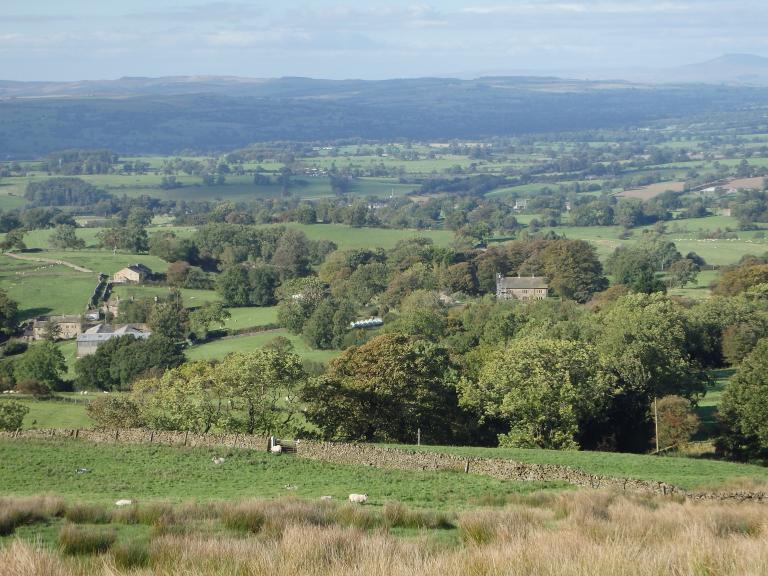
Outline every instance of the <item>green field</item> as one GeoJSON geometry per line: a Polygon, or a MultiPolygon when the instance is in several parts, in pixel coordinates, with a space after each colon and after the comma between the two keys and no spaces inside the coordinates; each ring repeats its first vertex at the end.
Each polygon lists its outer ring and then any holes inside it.
{"type": "MultiPolygon", "coordinates": [[[[36,400],[23,398],[15,400],[28,407],[30,411],[25,417],[22,424],[23,428],[28,429],[58,428],[77,429],[92,428],[92,423],[86,412],[86,403],[60,400],[36,400]]],[[[8,401],[4,397],[0,402],[8,401]]]]}
{"type": "MultiPolygon", "coordinates": [[[[172,289],[168,286],[152,285],[116,285],[111,293],[121,299],[144,299],[156,297],[160,298],[168,296],[172,289]]],[[[186,307],[196,307],[208,302],[212,302],[220,300],[219,295],[213,290],[179,289],[186,307]]]]}
{"type": "Polygon", "coordinates": [[[0,439],[0,456],[5,464],[0,470],[0,495],[56,494],[71,500],[110,503],[123,497],[142,500],[161,499],[173,501],[285,497],[316,498],[327,494],[344,501],[349,493],[368,493],[371,504],[380,505],[390,499],[422,507],[460,509],[485,496],[498,497],[550,487],[563,487],[560,483],[529,483],[504,481],[482,476],[452,472],[383,470],[370,467],[329,464],[287,456],[274,456],[264,452],[222,448],[187,448],[147,445],[94,444],[75,440],[22,440],[0,439]],[[225,464],[217,466],[210,461],[215,456],[225,456],[225,464]],[[75,474],[78,468],[92,469],[88,474],[75,474]],[[286,491],[285,485],[296,486],[295,490],[286,491]]]}
{"type": "Polygon", "coordinates": [[[22,320],[45,314],[80,314],[85,311],[90,296],[97,284],[97,274],[78,272],[62,265],[51,265],[34,262],[15,260],[0,254],[0,286],[7,291],[10,297],[19,303],[19,319],[22,320]]]}
{"type": "Polygon", "coordinates": [[[241,330],[249,328],[277,324],[277,318],[278,306],[270,307],[251,307],[231,308],[227,309],[232,316],[226,321],[225,328],[229,330],[241,330]]]}
{"type": "Polygon", "coordinates": [[[288,227],[301,230],[312,240],[328,240],[336,243],[339,249],[351,249],[381,247],[386,249],[394,247],[401,240],[422,237],[432,239],[436,246],[449,246],[454,238],[453,232],[445,230],[422,230],[400,229],[370,228],[358,228],[340,224],[324,224],[306,225],[289,222],[288,227]]]}
{"type": "Polygon", "coordinates": [[[291,334],[282,328],[249,335],[218,339],[207,343],[189,348],[186,353],[187,357],[191,360],[203,360],[222,359],[228,354],[234,352],[247,352],[259,348],[279,336],[287,337],[293,344],[296,353],[304,359],[325,363],[337,355],[340,351],[315,350],[308,347],[301,337],[291,334]]]}
{"type": "Polygon", "coordinates": [[[482,457],[507,459],[530,463],[560,465],[579,469],[595,474],[666,482],[685,489],[712,488],[742,479],[754,480],[760,483],[768,483],[768,467],[702,459],[603,452],[542,450],[538,449],[408,446],[401,448],[453,454],[465,457],[482,457]]]}

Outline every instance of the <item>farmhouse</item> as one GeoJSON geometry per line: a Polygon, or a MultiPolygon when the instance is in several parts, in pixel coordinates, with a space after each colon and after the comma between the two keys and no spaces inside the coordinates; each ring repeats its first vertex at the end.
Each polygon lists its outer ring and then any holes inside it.
{"type": "Polygon", "coordinates": [[[145,265],[138,263],[127,266],[115,273],[112,280],[113,283],[139,283],[143,282],[152,275],[152,270],[145,265]]]}
{"type": "Polygon", "coordinates": [[[496,295],[498,299],[508,300],[511,299],[524,300],[543,299],[547,298],[549,289],[548,283],[546,278],[533,276],[529,277],[505,277],[498,273],[496,285],[497,286],[496,295]]]}
{"type": "Polygon", "coordinates": [[[40,316],[35,318],[31,324],[31,328],[27,334],[27,338],[33,340],[42,340],[51,336],[57,339],[73,339],[83,332],[83,318],[78,315],[64,315],[62,316],[40,316]]]}
{"type": "Polygon", "coordinates": [[[88,329],[77,337],[77,350],[76,355],[78,359],[95,353],[99,346],[110,339],[126,336],[132,336],[136,338],[146,339],[151,336],[151,332],[143,325],[129,324],[117,327],[102,323],[88,329]]]}

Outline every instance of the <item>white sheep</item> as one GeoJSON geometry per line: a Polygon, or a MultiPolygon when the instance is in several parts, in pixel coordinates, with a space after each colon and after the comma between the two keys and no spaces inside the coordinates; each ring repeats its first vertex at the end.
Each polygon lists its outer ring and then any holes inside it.
{"type": "Polygon", "coordinates": [[[364,504],[368,499],[368,495],[366,494],[351,494],[348,496],[349,502],[359,504],[364,504]]]}
{"type": "Polygon", "coordinates": [[[223,464],[225,462],[225,458],[221,457],[214,457],[213,459],[212,457],[212,462],[217,465],[223,464]]]}
{"type": "Polygon", "coordinates": [[[333,496],[327,495],[325,495],[320,497],[320,500],[325,501],[329,501],[333,499],[333,496]]]}
{"type": "Polygon", "coordinates": [[[119,507],[123,507],[133,505],[134,501],[130,499],[121,499],[117,501],[116,500],[115,505],[119,507]]]}
{"type": "Polygon", "coordinates": [[[281,454],[282,452],[282,446],[280,445],[273,445],[270,449],[271,453],[276,454],[281,454]]]}

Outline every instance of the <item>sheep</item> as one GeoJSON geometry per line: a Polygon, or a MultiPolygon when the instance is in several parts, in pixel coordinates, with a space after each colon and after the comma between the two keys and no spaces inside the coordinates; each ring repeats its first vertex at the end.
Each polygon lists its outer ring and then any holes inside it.
{"type": "Polygon", "coordinates": [[[217,465],[223,464],[225,462],[225,458],[221,457],[214,457],[213,459],[212,457],[212,462],[217,465]]]}
{"type": "Polygon", "coordinates": [[[280,445],[274,445],[270,448],[270,452],[274,454],[281,454],[282,452],[282,446],[280,445]]]}
{"type": "Polygon", "coordinates": [[[119,507],[129,506],[134,504],[134,501],[130,499],[121,499],[117,501],[116,500],[115,505],[119,507]]]}
{"type": "Polygon", "coordinates": [[[350,494],[348,498],[350,503],[363,504],[368,501],[368,495],[366,494],[350,494]]]}
{"type": "Polygon", "coordinates": [[[320,499],[322,501],[329,501],[333,499],[333,496],[327,495],[323,495],[325,496],[321,496],[320,499]]]}

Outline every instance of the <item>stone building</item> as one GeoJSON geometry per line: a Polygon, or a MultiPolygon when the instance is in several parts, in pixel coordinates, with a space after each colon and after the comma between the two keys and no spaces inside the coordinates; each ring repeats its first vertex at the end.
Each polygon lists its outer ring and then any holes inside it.
{"type": "Polygon", "coordinates": [[[131,336],[142,339],[146,339],[151,336],[151,332],[143,325],[129,324],[118,327],[106,324],[99,324],[87,330],[77,337],[77,348],[76,355],[78,359],[95,353],[99,346],[110,339],[126,336],[131,336]]]}
{"type": "Polygon", "coordinates": [[[112,280],[113,283],[141,283],[148,279],[152,274],[152,270],[145,265],[138,263],[127,266],[115,273],[112,280]]]}
{"type": "Polygon", "coordinates": [[[83,318],[78,315],[61,315],[59,316],[41,316],[37,317],[33,320],[26,336],[32,340],[42,340],[49,337],[52,334],[58,340],[74,339],[83,332],[84,328],[83,318]]]}
{"type": "Polygon", "coordinates": [[[498,273],[496,285],[496,295],[498,299],[508,300],[510,299],[525,300],[544,299],[548,297],[549,289],[547,278],[534,276],[526,277],[519,276],[515,277],[505,277],[498,273]]]}

